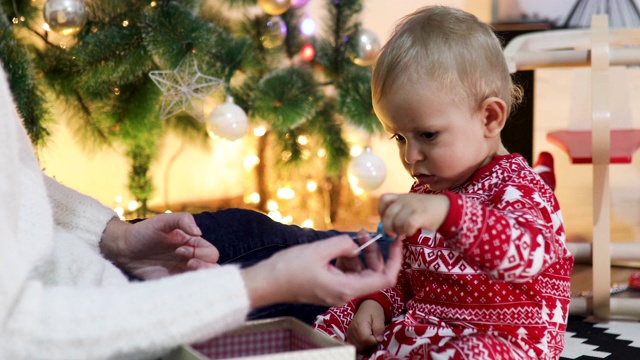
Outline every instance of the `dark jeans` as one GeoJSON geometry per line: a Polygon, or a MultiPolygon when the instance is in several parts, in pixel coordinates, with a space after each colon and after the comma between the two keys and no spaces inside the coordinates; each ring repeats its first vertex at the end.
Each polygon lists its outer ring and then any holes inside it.
{"type": "MultiPolygon", "coordinates": [[[[300,227],[293,225],[285,225],[274,221],[267,216],[259,212],[251,210],[234,208],[216,211],[194,214],[195,221],[203,232],[203,238],[212,243],[220,252],[219,264],[235,263],[244,268],[269,257],[278,251],[294,245],[307,243],[333,236],[342,233],[334,230],[320,231],[300,227]]],[[[328,308],[324,306],[301,304],[277,304],[253,310],[249,315],[247,319],[259,319],[283,316],[292,316],[310,324],[314,321],[316,316],[325,312],[328,308]]],[[[386,257],[387,244],[380,242],[381,249],[386,257]]]]}

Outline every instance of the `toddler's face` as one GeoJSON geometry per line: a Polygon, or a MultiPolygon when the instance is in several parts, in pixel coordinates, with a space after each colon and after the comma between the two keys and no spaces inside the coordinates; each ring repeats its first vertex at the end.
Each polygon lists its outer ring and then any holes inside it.
{"type": "Polygon", "coordinates": [[[424,86],[407,86],[397,85],[378,102],[374,102],[374,109],[385,130],[397,144],[401,161],[409,174],[419,183],[428,185],[432,190],[441,191],[461,186],[478,168],[491,161],[492,150],[485,136],[483,112],[456,105],[452,99],[436,89],[431,90],[424,86]]]}

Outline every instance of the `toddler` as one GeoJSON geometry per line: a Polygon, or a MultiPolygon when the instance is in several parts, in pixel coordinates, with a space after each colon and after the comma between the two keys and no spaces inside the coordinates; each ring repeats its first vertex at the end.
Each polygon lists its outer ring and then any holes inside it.
{"type": "Polygon", "coordinates": [[[406,170],[415,180],[409,194],[384,194],[380,200],[379,209],[385,232],[403,242],[404,262],[395,287],[353,300],[343,306],[332,308],[316,319],[315,329],[355,345],[360,355],[372,359],[557,359],[562,351],[570,298],[570,274],[574,259],[565,246],[565,233],[560,209],[552,190],[519,154],[509,154],[501,142],[500,135],[511,108],[519,97],[519,90],[513,84],[505,62],[500,42],[489,27],[470,14],[454,8],[434,6],[420,9],[404,18],[382,50],[374,67],[372,82],[374,109],[385,130],[397,144],[401,160],[406,170]]]}

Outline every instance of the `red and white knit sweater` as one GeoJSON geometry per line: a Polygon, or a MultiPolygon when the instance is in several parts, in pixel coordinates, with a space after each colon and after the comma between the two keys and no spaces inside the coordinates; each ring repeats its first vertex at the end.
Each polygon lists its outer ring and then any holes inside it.
{"type": "MultiPolygon", "coordinates": [[[[437,232],[423,230],[404,240],[404,263],[396,286],[332,309],[317,319],[315,328],[346,341],[346,331],[360,302],[366,299],[375,299],[384,307],[388,325],[385,331],[385,340],[373,357],[383,358],[408,356],[412,349],[427,344],[431,347],[444,344],[450,339],[471,334],[484,334],[506,340],[518,358],[557,359],[562,351],[570,298],[570,274],[574,259],[565,246],[565,234],[561,212],[553,192],[529,166],[519,154],[498,157],[478,171],[461,187],[445,192],[451,201],[450,213],[437,232]]],[[[414,184],[411,193],[434,194],[425,186],[414,184]]]]}

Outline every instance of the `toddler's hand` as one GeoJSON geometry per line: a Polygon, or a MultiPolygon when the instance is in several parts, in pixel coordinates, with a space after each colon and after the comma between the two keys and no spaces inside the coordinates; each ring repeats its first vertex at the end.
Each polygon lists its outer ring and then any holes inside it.
{"type": "Polygon", "coordinates": [[[450,206],[448,197],[444,195],[418,194],[385,194],[381,196],[378,208],[385,233],[391,237],[400,236],[410,236],[420,229],[425,229],[435,231],[440,227],[446,218],[450,206]]]}
{"type": "Polygon", "coordinates": [[[385,321],[384,310],[380,304],[373,300],[365,300],[360,305],[347,331],[347,341],[355,346],[358,352],[366,350],[376,346],[382,341],[385,327],[385,321]]]}

